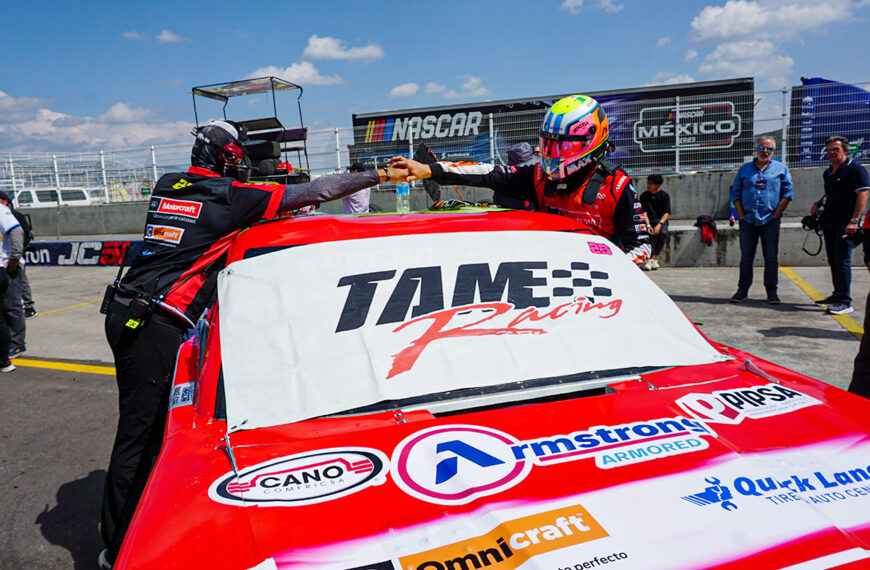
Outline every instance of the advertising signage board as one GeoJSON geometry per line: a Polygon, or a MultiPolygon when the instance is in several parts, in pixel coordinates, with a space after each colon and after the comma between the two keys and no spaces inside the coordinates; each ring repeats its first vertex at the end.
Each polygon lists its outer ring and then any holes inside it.
{"type": "MultiPolygon", "coordinates": [[[[616,147],[610,158],[622,164],[629,171],[669,171],[681,164],[685,169],[705,170],[741,164],[752,153],[753,129],[754,81],[750,78],[588,93],[597,99],[608,115],[612,141],[616,147]]],[[[412,146],[424,142],[442,159],[505,163],[508,148],[518,142],[536,143],[541,121],[548,107],[564,95],[353,115],[354,145],[350,150],[352,161],[379,160],[398,154],[408,154],[412,146]]]]}

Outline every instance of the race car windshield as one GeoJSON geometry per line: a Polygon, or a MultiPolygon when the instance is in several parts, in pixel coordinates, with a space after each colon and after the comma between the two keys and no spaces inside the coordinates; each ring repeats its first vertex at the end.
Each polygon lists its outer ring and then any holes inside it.
{"type": "Polygon", "coordinates": [[[556,232],[480,232],[441,234],[416,234],[319,243],[286,249],[232,263],[219,277],[220,330],[228,425],[231,430],[283,424],[389,402],[438,400],[441,394],[478,393],[550,379],[593,380],[591,372],[702,364],[730,359],[709,344],[666,295],[651,282],[613,244],[597,236],[556,232]],[[637,343],[637,330],[648,331],[656,343],[637,343]]]}

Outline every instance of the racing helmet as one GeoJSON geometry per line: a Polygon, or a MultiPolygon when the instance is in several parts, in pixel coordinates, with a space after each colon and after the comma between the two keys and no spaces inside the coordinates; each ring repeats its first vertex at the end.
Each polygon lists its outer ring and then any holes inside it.
{"type": "Polygon", "coordinates": [[[191,132],[196,138],[191,154],[191,165],[204,167],[224,176],[228,176],[243,182],[247,182],[250,176],[250,161],[243,149],[241,143],[246,137],[246,132],[244,128],[230,121],[212,121],[206,126],[199,128],[194,128],[191,132]]]}
{"type": "Polygon", "coordinates": [[[541,148],[543,172],[548,179],[555,180],[562,179],[575,172],[592,161],[601,158],[605,150],[609,134],[608,120],[605,113],[596,100],[589,96],[577,94],[560,99],[546,113],[541,126],[541,148]]]}

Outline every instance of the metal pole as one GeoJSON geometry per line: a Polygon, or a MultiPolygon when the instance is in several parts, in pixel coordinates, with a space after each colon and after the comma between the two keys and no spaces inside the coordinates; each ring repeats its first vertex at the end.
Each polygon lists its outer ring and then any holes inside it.
{"type": "Polygon", "coordinates": [[[155,185],[158,178],[156,158],[155,145],[151,145],[150,150],[151,154],[153,181],[155,185]]]}
{"type": "Polygon", "coordinates": [[[335,135],[336,153],[336,168],[339,172],[341,169],[341,162],[340,147],[340,143],[339,128],[336,127],[334,130],[335,135]]]}
{"type": "Polygon", "coordinates": [[[101,168],[103,185],[104,189],[104,193],[105,203],[109,203],[109,195],[107,182],[107,178],[105,166],[105,160],[104,153],[101,149],[100,154],[101,168]]]}
{"type": "Polygon", "coordinates": [[[53,164],[55,176],[56,184],[56,194],[57,198],[56,207],[56,238],[59,242],[59,223],[61,200],[60,185],[58,168],[56,155],[53,155],[53,164]]]}
{"type": "Polygon", "coordinates": [[[787,164],[787,148],[788,134],[787,136],[788,128],[788,109],[787,105],[788,101],[788,91],[787,87],[783,87],[782,91],[783,95],[782,112],[782,140],[781,157],[783,164],[787,164]]]}
{"type": "Polygon", "coordinates": [[[495,164],[495,145],[494,132],[493,119],[493,115],[491,112],[488,114],[489,132],[490,154],[490,160],[491,164],[495,164]]]}
{"type": "Polygon", "coordinates": [[[16,197],[16,181],[14,167],[14,163],[10,155],[9,161],[10,169],[10,173],[12,185],[13,194],[12,198],[15,199],[16,197]]]}
{"type": "Polygon", "coordinates": [[[675,99],[676,103],[675,104],[675,173],[679,174],[680,172],[679,138],[679,134],[680,114],[679,116],[680,108],[680,97],[676,95],[675,99]]]}
{"type": "MultiPolygon", "coordinates": [[[[408,159],[413,159],[414,153],[413,138],[413,134],[412,130],[409,125],[408,131],[409,151],[408,159]]],[[[408,187],[416,187],[416,182],[411,182],[408,187]]]]}

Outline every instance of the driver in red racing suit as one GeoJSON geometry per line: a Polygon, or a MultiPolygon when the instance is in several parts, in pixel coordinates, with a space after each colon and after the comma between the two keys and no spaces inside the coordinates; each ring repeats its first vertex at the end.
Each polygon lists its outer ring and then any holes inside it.
{"type": "Polygon", "coordinates": [[[389,164],[410,170],[409,180],[431,178],[440,183],[487,187],[505,195],[535,203],[539,211],[563,215],[584,223],[596,234],[606,237],[615,243],[639,266],[649,260],[650,246],[642,209],[629,177],[616,166],[602,158],[607,146],[609,128],[606,114],[593,97],[574,95],[560,100],[551,107],[542,122],[541,133],[542,163],[519,167],[510,167],[485,164],[438,162],[426,165],[401,157],[394,157],[389,164]]]}

